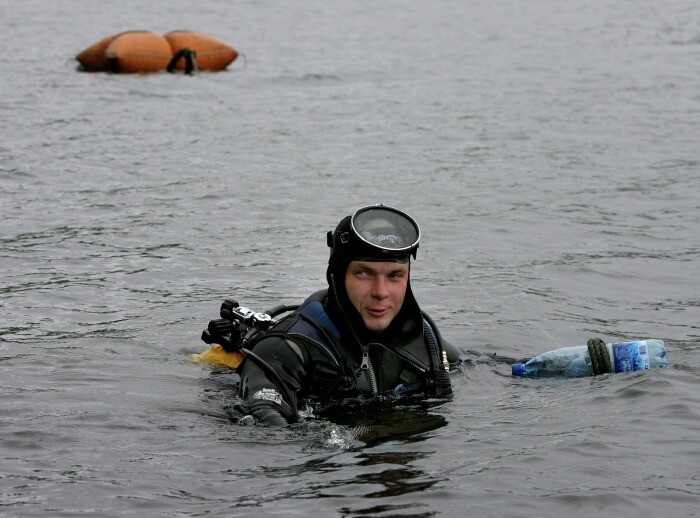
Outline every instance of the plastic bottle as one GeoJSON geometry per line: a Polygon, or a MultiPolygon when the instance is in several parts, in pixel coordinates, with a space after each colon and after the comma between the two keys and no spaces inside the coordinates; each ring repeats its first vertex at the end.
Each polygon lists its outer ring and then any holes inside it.
{"type": "MultiPolygon", "coordinates": [[[[533,358],[526,363],[518,363],[512,364],[512,374],[522,376],[549,376],[582,377],[594,375],[594,366],[589,353],[589,346],[565,347],[543,353],[533,358]]],[[[642,370],[667,366],[665,344],[660,340],[650,339],[646,340],[608,344],[604,344],[600,340],[601,354],[607,353],[609,361],[609,369],[602,372],[624,372],[642,370]]]]}

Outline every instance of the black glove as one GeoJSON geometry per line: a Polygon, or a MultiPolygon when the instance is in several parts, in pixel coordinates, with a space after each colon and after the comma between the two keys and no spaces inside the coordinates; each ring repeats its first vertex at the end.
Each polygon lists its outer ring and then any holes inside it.
{"type": "Polygon", "coordinates": [[[288,405],[284,403],[280,405],[268,400],[254,400],[245,405],[246,411],[255,418],[256,422],[263,424],[275,426],[287,426],[292,418],[286,417],[291,415],[288,405]]]}
{"type": "Polygon", "coordinates": [[[218,343],[227,351],[231,352],[240,350],[237,341],[239,336],[237,326],[234,325],[233,321],[226,319],[216,319],[209,322],[208,326],[209,338],[213,341],[210,343],[218,343]]]}

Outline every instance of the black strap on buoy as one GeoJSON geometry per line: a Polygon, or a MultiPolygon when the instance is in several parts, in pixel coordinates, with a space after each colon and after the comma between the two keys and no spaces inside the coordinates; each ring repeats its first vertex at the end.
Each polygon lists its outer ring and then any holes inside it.
{"type": "Polygon", "coordinates": [[[199,71],[196,62],[196,52],[191,50],[187,48],[183,48],[176,53],[175,54],[169,63],[167,67],[167,72],[173,73],[176,66],[180,59],[184,57],[185,59],[185,75],[193,75],[193,73],[199,71]]]}
{"type": "Polygon", "coordinates": [[[587,344],[588,350],[591,360],[593,375],[599,375],[613,372],[609,356],[605,342],[599,338],[593,338],[588,340],[587,344]]]}

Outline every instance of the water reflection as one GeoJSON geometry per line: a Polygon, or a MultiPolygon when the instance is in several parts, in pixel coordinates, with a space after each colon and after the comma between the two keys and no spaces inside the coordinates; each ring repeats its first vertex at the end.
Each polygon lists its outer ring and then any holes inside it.
{"type": "Polygon", "coordinates": [[[421,513],[417,510],[425,504],[419,495],[433,488],[445,479],[428,473],[416,464],[431,456],[431,452],[401,451],[396,450],[375,452],[365,450],[341,452],[330,457],[314,458],[302,464],[291,466],[265,468],[260,475],[267,479],[281,478],[287,480],[295,480],[296,488],[288,488],[282,496],[274,491],[267,493],[266,499],[273,500],[290,497],[297,499],[340,499],[346,503],[337,510],[343,515],[376,515],[380,513],[390,513],[397,516],[433,516],[431,512],[421,513]],[[368,499],[381,499],[382,505],[368,505],[368,499]]]}
{"type": "Polygon", "coordinates": [[[436,430],[448,424],[443,416],[412,408],[399,408],[389,412],[385,412],[371,420],[367,416],[354,426],[359,433],[357,439],[368,446],[373,446],[388,441],[403,441],[414,442],[426,440],[428,432],[436,430]]]}
{"type": "Polygon", "coordinates": [[[380,498],[390,496],[396,496],[423,491],[432,487],[439,480],[427,477],[424,471],[410,466],[411,462],[422,456],[411,452],[392,452],[390,453],[368,454],[358,456],[363,459],[358,465],[363,466],[390,465],[400,465],[405,466],[400,468],[388,468],[378,473],[370,473],[357,476],[354,483],[375,484],[383,485],[383,489],[364,495],[368,498],[380,498]]]}

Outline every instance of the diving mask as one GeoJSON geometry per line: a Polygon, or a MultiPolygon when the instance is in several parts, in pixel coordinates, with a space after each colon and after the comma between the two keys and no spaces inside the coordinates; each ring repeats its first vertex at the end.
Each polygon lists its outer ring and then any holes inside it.
{"type": "Polygon", "coordinates": [[[404,262],[408,260],[411,255],[415,258],[419,244],[420,234],[420,228],[413,218],[398,209],[382,205],[373,205],[359,209],[350,217],[349,228],[341,222],[336,231],[328,233],[328,244],[335,251],[341,251],[358,259],[394,261],[404,262]]]}

